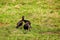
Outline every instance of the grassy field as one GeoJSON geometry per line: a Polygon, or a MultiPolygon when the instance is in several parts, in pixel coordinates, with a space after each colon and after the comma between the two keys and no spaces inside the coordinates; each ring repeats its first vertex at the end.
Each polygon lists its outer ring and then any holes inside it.
{"type": "Polygon", "coordinates": [[[60,0],[0,0],[0,40],[60,40],[60,0]],[[31,21],[31,27],[32,25],[31,31],[26,31],[23,29],[23,25],[21,28],[16,29],[16,25],[19,20],[20,20],[22,16],[25,16],[25,19],[27,19],[31,21]]]}

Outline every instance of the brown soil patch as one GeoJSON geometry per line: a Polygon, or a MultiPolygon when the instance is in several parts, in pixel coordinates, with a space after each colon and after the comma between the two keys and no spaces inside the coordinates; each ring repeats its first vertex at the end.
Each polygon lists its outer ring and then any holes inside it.
{"type": "Polygon", "coordinates": [[[9,24],[10,23],[1,23],[0,21],[0,27],[3,26],[5,26],[9,24]]]}
{"type": "Polygon", "coordinates": [[[0,26],[4,25],[2,24],[4,23],[0,23],[0,26]]]}

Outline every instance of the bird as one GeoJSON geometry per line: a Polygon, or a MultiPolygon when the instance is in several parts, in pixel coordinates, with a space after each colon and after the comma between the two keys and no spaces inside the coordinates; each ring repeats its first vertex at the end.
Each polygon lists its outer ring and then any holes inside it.
{"type": "Polygon", "coordinates": [[[30,27],[29,22],[26,22],[24,25],[24,30],[30,30],[31,26],[30,27]]]}
{"type": "Polygon", "coordinates": [[[23,25],[24,16],[22,16],[22,18],[17,24],[16,28],[18,28],[23,25]]]}
{"type": "MultiPolygon", "coordinates": [[[[24,25],[24,29],[27,30],[31,28],[31,22],[28,20],[24,19],[23,22],[26,23],[24,25]]],[[[22,17],[24,18],[24,16],[22,17]]]]}
{"type": "Polygon", "coordinates": [[[25,24],[26,22],[30,23],[28,24],[31,25],[31,22],[29,20],[25,20],[24,17],[24,15],[22,18],[25,24]]]}
{"type": "Polygon", "coordinates": [[[23,21],[25,23],[23,28],[25,29],[23,30],[28,30],[29,29],[30,31],[31,26],[31,22],[28,20],[24,19],[24,16],[22,16],[22,18],[17,24],[16,28],[18,28],[23,25],[23,21]]]}
{"type": "Polygon", "coordinates": [[[25,24],[26,23],[28,22],[29,25],[31,25],[31,22],[28,20],[23,20],[25,24]]]}

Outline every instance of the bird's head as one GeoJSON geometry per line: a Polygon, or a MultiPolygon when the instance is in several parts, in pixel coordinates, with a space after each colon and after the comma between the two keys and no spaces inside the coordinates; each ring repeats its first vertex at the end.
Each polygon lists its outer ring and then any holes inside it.
{"type": "Polygon", "coordinates": [[[22,20],[24,20],[24,16],[22,16],[22,20]]]}

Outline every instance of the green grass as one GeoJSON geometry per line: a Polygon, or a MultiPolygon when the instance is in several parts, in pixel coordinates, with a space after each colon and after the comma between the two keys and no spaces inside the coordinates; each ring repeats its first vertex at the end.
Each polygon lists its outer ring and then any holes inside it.
{"type": "Polygon", "coordinates": [[[60,0],[0,0],[0,40],[60,40],[60,0]],[[23,16],[25,16],[25,19],[27,19],[31,21],[31,27],[32,25],[31,31],[26,31],[23,29],[23,25],[22,27],[17,29],[15,28],[17,23],[21,18],[23,16]]]}

